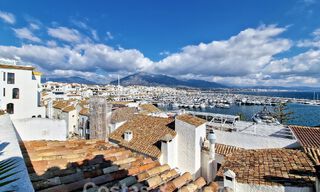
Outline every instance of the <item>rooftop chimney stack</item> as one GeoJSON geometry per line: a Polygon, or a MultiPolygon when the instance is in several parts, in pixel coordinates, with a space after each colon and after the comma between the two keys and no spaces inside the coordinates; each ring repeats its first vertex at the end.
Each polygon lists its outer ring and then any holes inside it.
{"type": "Polygon", "coordinates": [[[133,136],[133,132],[129,130],[128,130],[124,132],[124,140],[128,142],[132,140],[133,136]]]}
{"type": "Polygon", "coordinates": [[[209,151],[210,159],[215,159],[215,147],[216,137],[215,133],[211,130],[208,135],[208,139],[210,144],[209,151]]]}

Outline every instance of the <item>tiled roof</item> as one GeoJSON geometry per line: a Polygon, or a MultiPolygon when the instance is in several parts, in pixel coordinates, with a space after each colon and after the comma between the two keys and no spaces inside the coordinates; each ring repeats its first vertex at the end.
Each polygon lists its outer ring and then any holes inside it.
{"type": "Polygon", "coordinates": [[[82,108],[79,113],[80,115],[87,116],[89,115],[89,108],[82,108]]]}
{"type": "Polygon", "coordinates": [[[304,150],[304,152],[308,154],[309,158],[317,165],[320,165],[320,149],[318,148],[311,148],[305,147],[304,150]]]}
{"type": "Polygon", "coordinates": [[[113,111],[112,112],[111,119],[111,123],[116,123],[125,121],[129,120],[133,118],[134,114],[138,112],[136,108],[128,107],[121,107],[123,108],[119,108],[113,111]]]}
{"type": "Polygon", "coordinates": [[[109,138],[114,141],[120,145],[131,149],[144,154],[157,158],[161,155],[161,150],[156,146],[161,139],[169,133],[173,138],[177,133],[171,128],[174,126],[174,119],[170,118],[165,118],[148,116],[144,115],[134,115],[134,117],[130,120],[125,123],[113,132],[110,134],[109,138]],[[133,137],[131,141],[125,141],[123,137],[125,131],[129,130],[133,132],[133,137]]]}
{"type": "Polygon", "coordinates": [[[305,153],[297,150],[285,149],[262,149],[258,150],[242,150],[234,152],[226,156],[224,164],[221,167],[217,175],[219,180],[223,175],[223,170],[230,169],[236,174],[236,182],[257,185],[272,185],[295,186],[313,186],[315,181],[314,173],[315,174],[314,164],[310,160],[305,153]]]}
{"type": "MultiPolygon", "coordinates": [[[[215,153],[225,156],[230,154],[236,151],[238,151],[244,148],[235,147],[235,146],[228,145],[217,143],[215,145],[215,153]]],[[[203,150],[209,151],[209,146],[203,146],[203,150]]]]}
{"type": "Polygon", "coordinates": [[[28,66],[13,65],[1,64],[0,63],[0,68],[11,69],[27,70],[34,70],[35,68],[36,67],[28,66]]]}
{"type": "MultiPolygon", "coordinates": [[[[215,191],[211,185],[207,186],[202,177],[193,181],[189,172],[180,176],[176,169],[172,169],[167,165],[160,165],[157,161],[144,157],[124,148],[115,146],[109,143],[97,140],[73,140],[71,141],[28,141],[21,143],[21,147],[28,170],[30,178],[36,191],[57,192],[82,191],[85,184],[91,182],[98,186],[102,186],[110,188],[113,186],[120,186],[125,185],[129,187],[146,187],[148,191],[168,188],[172,191],[180,189],[184,191],[195,191],[202,188],[207,189],[209,188],[208,192],[215,191]]],[[[98,187],[93,187],[88,191],[98,191],[98,187]]]]}
{"type": "Polygon", "coordinates": [[[180,120],[195,126],[197,127],[205,123],[206,121],[204,119],[198,118],[198,117],[187,114],[182,114],[184,115],[180,115],[175,118],[179,120],[180,120]]]}
{"type": "Polygon", "coordinates": [[[54,101],[53,106],[53,108],[60,109],[62,109],[68,106],[69,104],[69,102],[65,101],[54,101]]]}
{"type": "Polygon", "coordinates": [[[75,107],[71,105],[69,106],[68,106],[62,109],[63,112],[69,112],[75,110],[75,107]]]}
{"type": "Polygon", "coordinates": [[[303,147],[320,148],[320,128],[311,127],[295,126],[289,126],[292,131],[303,147]]]}
{"type": "Polygon", "coordinates": [[[142,111],[143,114],[143,112],[148,113],[154,113],[161,112],[161,110],[153,105],[154,104],[141,104],[143,105],[139,105],[139,106],[142,111]]]}

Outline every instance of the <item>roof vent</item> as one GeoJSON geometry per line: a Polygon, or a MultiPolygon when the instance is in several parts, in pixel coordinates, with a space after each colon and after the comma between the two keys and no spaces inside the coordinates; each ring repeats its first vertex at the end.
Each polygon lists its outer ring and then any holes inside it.
{"type": "Polygon", "coordinates": [[[124,140],[129,142],[130,141],[132,140],[133,136],[133,132],[129,130],[128,130],[124,132],[124,140]]]}

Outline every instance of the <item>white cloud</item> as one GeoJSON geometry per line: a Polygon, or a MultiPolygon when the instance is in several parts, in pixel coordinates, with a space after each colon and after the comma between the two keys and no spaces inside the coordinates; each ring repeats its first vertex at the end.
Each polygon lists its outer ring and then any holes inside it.
{"type": "Polygon", "coordinates": [[[94,40],[99,41],[99,37],[96,30],[91,30],[91,33],[94,40]]]}
{"type": "Polygon", "coordinates": [[[120,71],[133,72],[143,70],[153,63],[149,59],[144,57],[142,53],[137,50],[133,49],[118,50],[103,44],[79,44],[73,47],[48,47],[40,45],[24,45],[20,47],[10,46],[0,46],[0,57],[14,58],[16,56],[20,57],[22,62],[33,64],[38,66],[47,71],[60,70],[70,70],[86,72],[94,72],[97,70],[108,72],[115,72],[120,71]]]}
{"type": "Polygon", "coordinates": [[[170,55],[170,52],[165,50],[161,52],[160,51],[159,55],[163,56],[167,56],[170,55]]]}
{"type": "Polygon", "coordinates": [[[20,28],[18,29],[13,29],[17,37],[21,39],[26,39],[30,41],[37,42],[41,42],[40,38],[36,37],[28,28],[20,28]]]}
{"type": "Polygon", "coordinates": [[[114,37],[111,32],[108,31],[106,34],[107,35],[106,39],[109,40],[115,39],[114,38],[114,37]]]}
{"type": "Polygon", "coordinates": [[[29,25],[32,30],[39,30],[40,28],[40,26],[38,24],[34,23],[30,23],[29,25]]]}
{"type": "Polygon", "coordinates": [[[293,57],[289,58],[285,58],[273,61],[265,68],[265,72],[276,75],[287,75],[308,76],[316,76],[320,77],[320,50],[309,50],[307,51],[299,54],[293,57]]]}
{"type": "Polygon", "coordinates": [[[10,24],[14,24],[16,20],[15,21],[15,16],[11,13],[6,12],[2,11],[0,11],[0,19],[1,19],[5,22],[10,24]]]}
{"type": "Polygon", "coordinates": [[[58,27],[56,28],[49,28],[48,30],[48,34],[53,37],[64,41],[71,42],[80,42],[81,38],[81,34],[75,29],[71,29],[64,27],[58,27]]]}
{"type": "Polygon", "coordinates": [[[320,48],[320,28],[317,29],[312,32],[313,39],[306,39],[298,41],[297,46],[300,47],[311,47],[320,48]]]}
{"type": "Polygon", "coordinates": [[[156,64],[152,70],[175,75],[191,73],[206,76],[210,75],[223,76],[242,76],[258,72],[260,70],[272,60],[274,55],[288,50],[291,46],[291,40],[276,37],[287,29],[274,26],[262,26],[254,30],[250,28],[240,32],[239,34],[224,41],[214,41],[208,44],[202,43],[198,45],[192,45],[184,47],[181,52],[170,55],[156,64]]]}

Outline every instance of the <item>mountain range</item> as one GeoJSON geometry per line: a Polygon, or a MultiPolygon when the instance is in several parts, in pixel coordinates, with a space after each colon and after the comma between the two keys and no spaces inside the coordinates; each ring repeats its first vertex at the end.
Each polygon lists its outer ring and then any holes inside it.
{"type": "Polygon", "coordinates": [[[92,84],[98,84],[92,81],[90,81],[84,78],[73,76],[71,77],[42,77],[41,80],[43,83],[50,81],[54,82],[71,83],[88,84],[94,85],[92,84]]]}
{"type": "MultiPolygon", "coordinates": [[[[120,79],[120,82],[122,86],[136,85],[149,86],[161,86],[176,87],[197,88],[207,89],[214,88],[227,88],[227,86],[218,83],[201,80],[191,79],[184,80],[161,74],[154,74],[142,72],[138,72],[140,73],[133,74],[120,79]]],[[[111,82],[109,83],[115,85],[119,82],[116,80],[111,82]]]]}
{"type": "MultiPolygon", "coordinates": [[[[250,89],[271,89],[280,90],[303,91],[320,91],[319,87],[295,86],[294,87],[278,86],[265,86],[261,85],[253,86],[236,86],[219,84],[219,83],[193,79],[178,79],[174,77],[166,75],[160,74],[155,74],[143,72],[139,72],[131,75],[129,75],[120,79],[121,86],[137,85],[148,86],[157,86],[180,87],[191,88],[210,89],[227,88],[250,89]]],[[[73,76],[71,77],[43,77],[42,82],[52,81],[55,82],[76,83],[93,85],[94,84],[103,84],[92,81],[79,77],[73,76]]],[[[110,84],[117,85],[119,81],[115,80],[110,82],[110,84]]]]}

